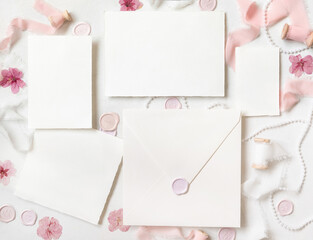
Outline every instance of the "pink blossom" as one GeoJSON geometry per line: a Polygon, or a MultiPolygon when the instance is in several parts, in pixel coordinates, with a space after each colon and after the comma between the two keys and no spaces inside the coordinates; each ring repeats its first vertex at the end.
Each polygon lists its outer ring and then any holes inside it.
{"type": "Polygon", "coordinates": [[[118,229],[123,232],[127,232],[131,226],[123,225],[123,211],[122,207],[121,209],[110,212],[108,219],[109,223],[110,223],[109,228],[108,226],[110,232],[116,231],[118,229]]]}
{"type": "Polygon", "coordinates": [[[120,6],[121,4],[121,9],[119,10],[124,11],[135,11],[141,8],[144,5],[138,0],[119,0],[120,6]]]}
{"type": "Polygon", "coordinates": [[[62,226],[60,225],[58,220],[52,217],[50,221],[50,218],[48,217],[43,217],[39,222],[39,226],[37,230],[37,235],[45,240],[59,239],[62,234],[62,226]]]}
{"type": "Polygon", "coordinates": [[[308,74],[312,74],[313,70],[313,57],[310,55],[305,56],[307,57],[302,58],[300,54],[296,56],[291,55],[289,58],[289,59],[292,64],[289,69],[290,73],[295,74],[296,77],[301,77],[304,72],[308,74]]]}
{"type": "Polygon", "coordinates": [[[23,77],[23,73],[16,68],[9,68],[9,70],[2,70],[1,73],[3,80],[0,81],[0,85],[3,87],[7,87],[11,86],[11,91],[15,94],[19,92],[19,88],[23,88],[26,84],[25,83],[21,78],[23,77]]]}
{"type": "Polygon", "coordinates": [[[2,163],[0,160],[0,183],[1,181],[4,185],[8,185],[10,181],[10,177],[15,175],[16,171],[17,170],[13,167],[13,163],[11,161],[7,160],[6,161],[2,163]]]}

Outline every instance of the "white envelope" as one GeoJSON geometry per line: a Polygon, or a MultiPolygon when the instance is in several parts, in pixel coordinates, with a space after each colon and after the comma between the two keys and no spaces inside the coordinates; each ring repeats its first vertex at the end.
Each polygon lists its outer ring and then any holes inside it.
{"type": "Polygon", "coordinates": [[[92,129],[90,130],[37,130],[35,133],[33,147],[32,151],[28,153],[24,167],[19,178],[16,190],[16,195],[22,198],[92,223],[97,224],[105,206],[115,176],[122,157],[122,141],[118,138],[92,129]]]}
{"type": "Polygon", "coordinates": [[[268,47],[241,47],[236,49],[236,83],[238,84],[238,88],[237,92],[239,105],[244,116],[272,116],[280,114],[279,102],[280,70],[280,54],[278,48],[268,47]]]}
{"type": "Polygon", "coordinates": [[[105,95],[110,96],[224,96],[224,46],[225,24],[225,14],[221,12],[146,12],[139,11],[135,12],[106,12],[105,17],[105,95]]]}
{"type": "Polygon", "coordinates": [[[124,115],[124,133],[123,180],[124,194],[123,198],[124,224],[131,225],[162,226],[229,227],[240,227],[241,179],[241,117],[239,112],[234,110],[125,110],[124,115]],[[172,189],[173,180],[184,177],[190,184],[188,192],[182,195],[176,195],[172,189]]]}
{"type": "Polygon", "coordinates": [[[91,37],[85,36],[81,37],[55,36],[33,36],[28,38],[28,61],[29,87],[28,124],[30,128],[52,128],[56,129],[65,128],[92,128],[92,41],[91,37]]]}

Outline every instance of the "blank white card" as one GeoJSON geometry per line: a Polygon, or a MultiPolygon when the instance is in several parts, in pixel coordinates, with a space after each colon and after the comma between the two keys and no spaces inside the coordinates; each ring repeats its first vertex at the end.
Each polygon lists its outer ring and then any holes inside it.
{"type": "Polygon", "coordinates": [[[43,36],[34,36],[29,38],[28,43],[29,93],[29,112],[28,117],[30,128],[52,128],[56,129],[73,128],[92,128],[92,41],[91,37],[43,36]]]}
{"type": "Polygon", "coordinates": [[[106,12],[105,17],[105,92],[107,96],[220,96],[224,96],[224,50],[225,16],[224,12],[106,12]]]}
{"type": "Polygon", "coordinates": [[[241,111],[246,116],[272,116],[280,114],[279,103],[280,64],[280,54],[278,48],[268,47],[241,47],[236,49],[236,77],[238,89],[238,98],[241,111]]]}

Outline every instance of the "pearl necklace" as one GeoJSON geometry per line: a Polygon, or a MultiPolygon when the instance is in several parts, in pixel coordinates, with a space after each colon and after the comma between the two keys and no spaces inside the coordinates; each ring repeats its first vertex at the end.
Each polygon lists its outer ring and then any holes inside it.
{"type": "Polygon", "coordinates": [[[275,47],[279,48],[279,51],[282,53],[290,55],[293,54],[297,54],[299,53],[307,50],[311,48],[310,47],[300,48],[302,49],[286,50],[283,49],[275,43],[272,37],[269,32],[268,25],[268,9],[273,0],[269,0],[265,6],[264,13],[264,24],[265,28],[266,36],[269,42],[275,47]]]}
{"type": "MultiPolygon", "coordinates": [[[[276,124],[271,126],[266,127],[256,132],[256,133],[249,137],[243,140],[243,142],[247,142],[252,140],[255,137],[267,130],[278,128],[286,126],[293,124],[300,123],[304,124],[307,123],[307,126],[301,138],[300,139],[298,146],[298,152],[302,167],[302,177],[298,188],[297,191],[299,194],[302,190],[303,186],[305,182],[307,171],[306,163],[305,162],[302,151],[302,145],[312,125],[313,119],[313,109],[310,116],[309,122],[307,122],[303,120],[298,120],[288,121],[280,124],[276,124]]],[[[307,221],[301,225],[294,227],[291,226],[283,222],[279,216],[276,209],[274,201],[274,196],[277,192],[282,191],[293,191],[284,187],[281,187],[276,190],[272,191],[270,195],[270,203],[272,211],[273,211],[274,217],[279,224],[281,226],[285,229],[289,231],[299,231],[303,229],[312,223],[313,223],[313,218],[307,221]]]]}

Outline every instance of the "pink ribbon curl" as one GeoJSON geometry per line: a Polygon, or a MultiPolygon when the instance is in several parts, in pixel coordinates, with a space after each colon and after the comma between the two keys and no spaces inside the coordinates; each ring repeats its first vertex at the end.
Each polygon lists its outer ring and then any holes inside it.
{"type": "MultiPolygon", "coordinates": [[[[229,66],[235,70],[235,48],[243,45],[252,41],[258,37],[260,33],[260,29],[264,24],[264,18],[263,20],[264,11],[258,7],[256,3],[249,0],[237,0],[239,7],[243,20],[248,26],[248,28],[242,28],[229,33],[228,38],[226,44],[225,55],[226,61],[229,66]]],[[[297,26],[301,27],[305,31],[310,31],[310,25],[309,20],[303,0],[272,0],[272,1],[268,9],[268,21],[268,26],[272,26],[289,15],[291,22],[292,26],[297,26]]]]}
{"type": "Polygon", "coordinates": [[[44,1],[45,0],[35,0],[34,9],[38,12],[46,16],[49,20],[51,25],[44,24],[36,21],[26,19],[18,18],[14,18],[10,23],[7,30],[7,35],[0,43],[0,51],[9,50],[12,43],[17,30],[23,31],[27,30],[31,32],[44,34],[48,34],[50,35],[55,33],[57,29],[61,27],[66,20],[71,21],[71,18],[67,11],[62,12],[44,1]]]}
{"type": "Polygon", "coordinates": [[[180,238],[186,240],[208,240],[209,236],[205,233],[199,230],[192,230],[188,236],[186,237],[182,234],[181,229],[177,227],[140,227],[137,232],[137,236],[138,240],[155,240],[154,235],[159,236],[167,238],[180,238]]]}
{"type": "Polygon", "coordinates": [[[290,79],[285,85],[285,86],[281,93],[281,98],[280,105],[281,111],[288,111],[300,101],[300,97],[313,97],[313,83],[312,79],[290,79]]]}

